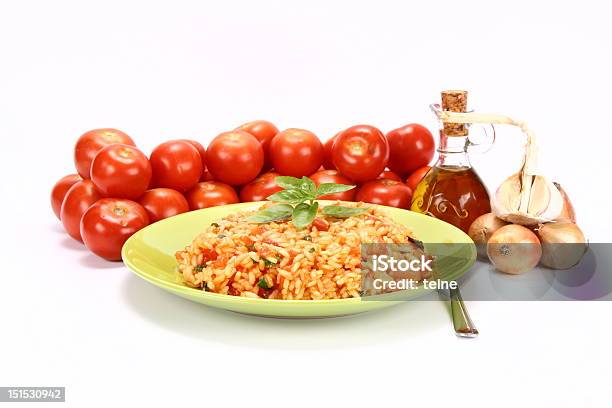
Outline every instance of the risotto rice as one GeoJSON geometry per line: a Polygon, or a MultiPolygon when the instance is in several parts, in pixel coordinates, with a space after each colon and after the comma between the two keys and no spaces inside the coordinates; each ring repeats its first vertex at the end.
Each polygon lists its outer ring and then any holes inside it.
{"type": "MultiPolygon", "coordinates": [[[[363,214],[344,219],[331,218],[323,215],[320,208],[315,222],[307,228],[298,231],[290,221],[255,224],[246,220],[256,211],[238,212],[213,223],[188,246],[183,250],[176,253],[178,269],[187,285],[215,293],[254,298],[309,300],[332,299],[359,297],[361,288],[361,258],[360,249],[362,243],[405,243],[414,236],[410,228],[392,221],[380,208],[368,207],[363,214]]],[[[352,206],[367,207],[362,202],[352,206]]]]}

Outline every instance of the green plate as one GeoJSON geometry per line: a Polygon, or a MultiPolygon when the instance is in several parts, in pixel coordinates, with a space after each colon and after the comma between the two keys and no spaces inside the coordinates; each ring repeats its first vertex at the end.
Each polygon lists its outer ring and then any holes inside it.
{"type": "MultiPolygon", "coordinates": [[[[211,223],[233,212],[257,208],[262,203],[243,203],[231,205],[215,207],[186,213],[157,222],[141,230],[128,239],[122,250],[122,256],[125,263],[136,275],[153,284],[174,294],[205,305],[246,314],[274,317],[299,318],[329,317],[355,314],[391,306],[407,299],[421,296],[430,290],[424,288],[414,289],[376,297],[377,301],[357,298],[334,300],[284,300],[254,299],[206,292],[183,285],[181,277],[176,270],[177,264],[173,254],[187,245],[211,223]]],[[[471,239],[459,229],[449,224],[434,218],[410,211],[388,207],[383,207],[388,215],[398,222],[409,226],[418,238],[424,242],[427,250],[430,244],[436,243],[464,244],[451,246],[459,254],[446,258],[452,261],[445,265],[442,273],[445,279],[456,279],[466,272],[474,263],[476,256],[476,249],[471,239]]]]}

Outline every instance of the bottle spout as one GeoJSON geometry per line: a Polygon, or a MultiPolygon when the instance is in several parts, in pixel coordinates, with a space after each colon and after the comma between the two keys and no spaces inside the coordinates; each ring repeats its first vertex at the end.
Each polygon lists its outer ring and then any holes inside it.
{"type": "Polygon", "coordinates": [[[430,109],[438,119],[439,120],[441,121],[441,116],[442,110],[440,104],[436,103],[433,103],[429,105],[430,109]]]}

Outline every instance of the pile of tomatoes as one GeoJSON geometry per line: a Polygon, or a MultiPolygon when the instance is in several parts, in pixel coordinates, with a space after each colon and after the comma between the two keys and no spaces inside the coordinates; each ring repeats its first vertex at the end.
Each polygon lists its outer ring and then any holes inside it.
{"type": "Polygon", "coordinates": [[[321,198],[366,202],[409,209],[413,189],[427,171],[434,152],[434,141],[430,132],[419,124],[410,124],[384,134],[373,126],[359,125],[343,130],[323,144],[315,134],[307,130],[292,128],[280,131],[270,122],[259,120],[250,122],[215,137],[206,149],[197,141],[184,139],[168,141],[159,145],[147,157],[123,131],[109,128],[92,130],[82,135],[75,144],[74,158],[77,174],[66,175],[56,183],[51,194],[52,208],[70,236],[82,242],[94,253],[108,260],[121,260],[121,247],[132,234],[151,223],[192,210],[241,202],[260,201],[282,189],[275,184],[275,176],[282,175],[298,177],[309,176],[317,185],[323,183],[355,184],[358,188],[321,198]]]}

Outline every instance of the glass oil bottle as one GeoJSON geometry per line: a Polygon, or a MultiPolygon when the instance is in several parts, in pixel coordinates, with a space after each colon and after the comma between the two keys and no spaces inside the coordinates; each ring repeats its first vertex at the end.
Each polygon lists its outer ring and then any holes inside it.
{"type": "MultiPolygon", "coordinates": [[[[436,163],[417,186],[413,195],[411,210],[441,219],[467,232],[471,224],[477,217],[491,211],[489,194],[484,184],[469,162],[468,148],[470,145],[468,124],[440,123],[440,137],[438,151],[439,157],[436,163]]],[[[467,104],[467,91],[442,91],[442,109],[457,112],[466,112],[467,104]]],[[[439,105],[432,105],[432,109],[440,109],[439,105]]]]}

